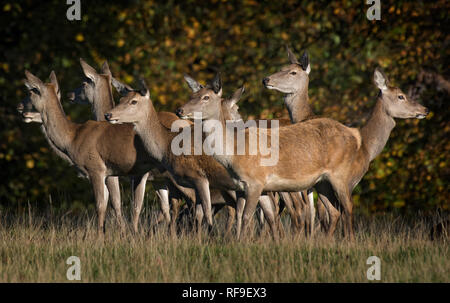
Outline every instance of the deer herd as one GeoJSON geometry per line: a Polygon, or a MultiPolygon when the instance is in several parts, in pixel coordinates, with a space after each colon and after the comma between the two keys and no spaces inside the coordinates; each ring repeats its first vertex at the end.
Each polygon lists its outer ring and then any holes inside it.
{"type": "Polygon", "coordinates": [[[171,233],[176,233],[181,211],[186,214],[198,233],[205,222],[209,231],[214,225],[214,215],[222,208],[226,210],[228,217],[225,229],[226,234],[232,233],[234,224],[237,240],[251,235],[250,222],[256,212],[261,224],[268,222],[272,236],[276,241],[284,233],[280,217],[281,212],[286,209],[289,215],[293,232],[303,232],[310,238],[316,229],[316,208],[320,226],[327,236],[332,236],[341,217],[344,233],[350,240],[354,240],[352,191],[367,171],[370,163],[383,149],[395,124],[394,118],[423,118],[429,113],[428,109],[407,97],[400,89],[389,85],[386,75],[377,68],[374,73],[374,82],[379,92],[372,114],[364,126],[359,129],[348,127],[330,118],[315,116],[308,101],[309,74],[311,69],[307,52],[298,60],[292,51],[287,47],[289,64],[262,80],[264,87],[284,93],[284,100],[290,119],[271,120],[258,124],[244,123],[237,104],[244,91],[244,87],[238,89],[229,100],[222,97],[222,81],[218,72],[210,84],[204,86],[188,75],[183,76],[192,91],[191,99],[174,112],[156,112],[147,86],[142,79],[139,89],[134,89],[113,77],[106,61],[99,72],[80,58],[84,75],[82,85],[66,96],[72,103],[91,105],[93,118],[84,123],[74,123],[64,114],[59,86],[54,71],[50,75],[50,83],[45,83],[26,70],[25,85],[30,93],[17,107],[25,123],[33,122],[41,124],[41,129],[52,150],[76,169],[79,175],[88,179],[93,188],[98,218],[98,231],[101,236],[105,231],[105,218],[108,202],[110,198],[118,226],[123,230],[127,229],[121,207],[119,176],[129,176],[133,191],[132,231],[138,231],[147,180],[151,182],[159,200],[161,210],[153,225],[165,220],[171,233]],[[194,137],[183,147],[189,151],[194,150],[198,127],[200,127],[200,139],[206,142],[199,147],[204,148],[216,129],[223,141],[215,141],[215,145],[232,152],[173,153],[174,142],[181,133],[194,137]],[[251,149],[252,140],[258,136],[265,139],[277,154],[275,164],[260,165],[266,156],[261,148],[251,149]],[[117,106],[114,101],[112,87],[122,96],[117,106]],[[244,126],[230,130],[228,122],[244,126]],[[315,206],[313,192],[317,193],[318,199],[315,206]],[[235,135],[244,139],[234,140],[235,135]]]}

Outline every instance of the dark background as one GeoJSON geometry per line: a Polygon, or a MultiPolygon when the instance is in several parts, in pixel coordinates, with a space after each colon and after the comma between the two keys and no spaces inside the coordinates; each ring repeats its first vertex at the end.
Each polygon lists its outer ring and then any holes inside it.
{"type": "MultiPolygon", "coordinates": [[[[374,67],[382,66],[393,84],[408,92],[410,88],[420,89],[414,97],[432,111],[425,120],[399,120],[382,154],[372,163],[369,171],[353,193],[356,210],[363,214],[393,212],[411,214],[449,209],[449,143],[447,139],[450,130],[448,105],[449,97],[449,15],[450,5],[448,1],[381,1],[381,21],[370,21],[366,19],[367,1],[184,1],[180,4],[174,1],[95,1],[81,0],[81,21],[67,21],[67,1],[2,1],[0,8],[0,126],[0,211],[24,211],[28,204],[38,207],[54,207],[75,212],[93,206],[93,194],[88,182],[77,177],[75,170],[54,155],[36,124],[23,124],[15,109],[16,105],[27,94],[23,82],[25,68],[46,81],[52,69],[56,71],[62,91],[62,102],[67,115],[74,121],[83,122],[90,118],[90,108],[67,103],[66,93],[80,85],[83,78],[79,62],[80,56],[97,69],[107,59],[114,76],[133,86],[141,75],[147,80],[156,109],[171,111],[187,101],[190,92],[183,79],[183,73],[189,73],[203,82],[214,77],[207,67],[221,68],[225,97],[245,82],[247,90],[239,106],[243,116],[250,118],[270,118],[287,117],[281,94],[262,88],[261,79],[288,63],[284,44],[290,44],[299,57],[303,50],[309,50],[311,65],[309,96],[315,113],[358,126],[363,124],[374,103],[377,90],[372,83],[374,67]]],[[[123,182],[123,204],[129,204],[128,182],[123,182]]],[[[149,185],[147,203],[154,198],[149,185]]]]}

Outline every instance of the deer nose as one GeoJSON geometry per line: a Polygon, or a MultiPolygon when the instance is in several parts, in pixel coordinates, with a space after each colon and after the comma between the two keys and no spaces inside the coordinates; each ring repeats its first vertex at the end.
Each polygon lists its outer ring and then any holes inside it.
{"type": "Polygon", "coordinates": [[[68,94],[67,92],[67,97],[70,101],[74,101],[75,97],[75,93],[73,92],[69,92],[68,94]]]}
{"type": "Polygon", "coordinates": [[[430,111],[428,108],[425,108],[425,114],[428,115],[430,111]]]}
{"type": "Polygon", "coordinates": [[[23,112],[24,108],[23,104],[19,104],[16,109],[17,109],[18,112],[21,113],[23,112]]]}
{"type": "Polygon", "coordinates": [[[267,77],[263,79],[262,82],[264,86],[268,86],[267,85],[269,81],[269,77],[268,79],[267,77]]]}
{"type": "Polygon", "coordinates": [[[183,110],[182,108],[178,108],[177,110],[176,108],[176,115],[180,117],[182,116],[184,111],[183,110]]]}
{"type": "Polygon", "coordinates": [[[111,113],[107,113],[104,115],[106,120],[109,121],[111,119],[112,115],[111,113]]]}

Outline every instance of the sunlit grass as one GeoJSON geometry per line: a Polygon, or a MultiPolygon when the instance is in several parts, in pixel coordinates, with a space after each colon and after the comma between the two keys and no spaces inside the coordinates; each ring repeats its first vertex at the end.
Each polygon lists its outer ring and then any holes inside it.
{"type": "Polygon", "coordinates": [[[445,240],[433,241],[429,240],[429,225],[423,220],[407,220],[386,215],[378,218],[356,218],[356,241],[352,244],[338,234],[332,239],[325,238],[319,231],[312,240],[299,235],[293,235],[286,227],[286,236],[278,243],[273,242],[266,233],[249,241],[238,242],[224,237],[221,232],[223,224],[219,218],[216,231],[210,236],[203,234],[201,238],[191,233],[184,232],[176,237],[169,235],[163,226],[150,233],[148,228],[151,217],[148,213],[144,219],[140,233],[135,235],[130,232],[121,234],[109,216],[107,232],[103,240],[98,237],[95,227],[95,214],[85,213],[78,216],[50,214],[41,215],[30,213],[19,217],[7,214],[1,215],[0,236],[0,282],[67,282],[66,272],[70,265],[66,265],[67,258],[73,255],[81,259],[81,282],[367,282],[366,272],[369,267],[366,263],[367,257],[375,255],[381,259],[381,282],[450,282],[449,244],[445,240]]]}

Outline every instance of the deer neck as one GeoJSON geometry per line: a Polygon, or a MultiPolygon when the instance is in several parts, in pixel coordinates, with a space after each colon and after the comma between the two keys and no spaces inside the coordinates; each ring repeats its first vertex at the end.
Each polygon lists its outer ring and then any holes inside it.
{"type": "MultiPolygon", "coordinates": [[[[226,168],[230,167],[233,158],[234,144],[234,133],[240,131],[244,131],[243,128],[236,130],[233,127],[233,123],[227,125],[226,117],[230,116],[221,105],[218,110],[212,116],[207,119],[203,120],[203,130],[206,136],[205,143],[209,140],[214,140],[214,145],[222,143],[222,153],[214,153],[213,156],[216,160],[226,168]],[[222,138],[215,138],[213,132],[218,135],[216,127],[218,122],[221,127],[222,138]],[[206,128],[209,131],[205,131],[206,128]]],[[[242,119],[236,121],[230,120],[238,125],[240,123],[244,123],[242,119]]]]}
{"type": "Polygon", "coordinates": [[[287,94],[284,99],[285,104],[288,110],[290,118],[292,123],[297,123],[314,116],[314,114],[311,108],[309,103],[308,92],[308,85],[307,83],[305,89],[301,89],[294,93],[287,94]]]}
{"type": "Polygon", "coordinates": [[[151,101],[148,102],[149,110],[146,119],[144,119],[135,124],[135,131],[140,137],[146,149],[150,156],[160,162],[163,162],[166,156],[170,151],[168,150],[170,145],[170,130],[166,129],[160,122],[157,114],[153,106],[151,101]]]}
{"type": "Polygon", "coordinates": [[[62,151],[59,149],[58,148],[49,137],[46,130],[45,126],[42,124],[40,127],[41,130],[50,147],[58,156],[64,160],[66,160],[71,165],[73,165],[73,163],[71,159],[62,151]]]}
{"type": "Polygon", "coordinates": [[[231,120],[231,116],[228,112],[224,112],[224,108],[221,106],[220,106],[213,117],[208,120],[214,119],[212,120],[216,120],[220,122],[222,126],[225,126],[226,124],[226,117],[230,118],[231,120]]]}
{"type": "Polygon", "coordinates": [[[63,152],[68,150],[73,140],[75,132],[76,124],[68,120],[64,112],[61,104],[56,96],[48,99],[45,107],[41,114],[46,135],[56,148],[63,152]]]}
{"type": "Polygon", "coordinates": [[[372,112],[371,116],[365,126],[361,129],[362,143],[366,150],[369,162],[373,160],[375,157],[381,153],[388,140],[389,137],[392,130],[395,126],[395,122],[393,118],[388,114],[385,106],[382,101],[381,97],[379,97],[373,111],[372,112]]]}
{"type": "Polygon", "coordinates": [[[109,83],[104,83],[107,81],[100,81],[95,89],[94,98],[92,106],[93,118],[97,121],[105,121],[105,113],[109,112],[114,106],[114,102],[113,100],[111,84],[109,83]]]}

